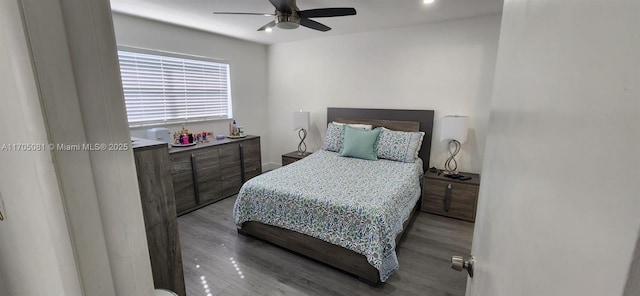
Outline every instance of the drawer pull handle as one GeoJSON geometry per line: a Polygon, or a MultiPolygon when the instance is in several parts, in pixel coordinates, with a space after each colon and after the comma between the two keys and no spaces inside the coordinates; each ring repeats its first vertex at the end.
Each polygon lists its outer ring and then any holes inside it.
{"type": "Polygon", "coordinates": [[[452,188],[451,184],[448,184],[447,189],[446,187],[445,193],[444,208],[445,212],[449,212],[451,203],[451,196],[452,188]]]}
{"type": "Polygon", "coordinates": [[[191,155],[192,172],[193,184],[195,196],[196,204],[200,204],[201,200],[200,199],[199,184],[197,170],[197,165],[196,156],[193,152],[191,155]]]}
{"type": "Polygon", "coordinates": [[[246,172],[244,154],[244,148],[243,144],[239,144],[240,163],[241,165],[241,182],[244,183],[246,182],[246,172]]]}

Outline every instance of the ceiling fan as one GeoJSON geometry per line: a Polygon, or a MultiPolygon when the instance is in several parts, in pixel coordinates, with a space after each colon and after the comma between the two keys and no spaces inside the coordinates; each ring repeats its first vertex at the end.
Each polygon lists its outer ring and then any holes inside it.
{"type": "Polygon", "coordinates": [[[270,3],[276,8],[275,13],[253,13],[231,12],[214,12],[214,14],[252,15],[273,16],[276,18],[275,19],[257,30],[262,31],[276,27],[284,29],[296,29],[301,25],[308,28],[324,32],[331,30],[331,28],[325,25],[310,19],[311,18],[333,17],[342,16],[356,15],[356,10],[353,8],[326,8],[303,10],[299,10],[296,4],[296,0],[269,0],[270,3]]]}

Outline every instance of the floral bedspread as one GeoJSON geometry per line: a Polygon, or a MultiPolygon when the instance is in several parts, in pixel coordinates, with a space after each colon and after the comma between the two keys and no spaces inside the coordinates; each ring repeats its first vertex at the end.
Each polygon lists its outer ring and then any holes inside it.
{"type": "Polygon", "coordinates": [[[239,229],[245,221],[255,221],[296,231],[349,249],[366,256],[370,264],[380,271],[380,280],[384,282],[398,267],[395,239],[419,198],[422,173],[422,162],[406,163],[381,159],[376,161],[341,157],[335,152],[320,150],[301,160],[251,179],[243,185],[238,195],[234,208],[234,220],[239,229]]]}

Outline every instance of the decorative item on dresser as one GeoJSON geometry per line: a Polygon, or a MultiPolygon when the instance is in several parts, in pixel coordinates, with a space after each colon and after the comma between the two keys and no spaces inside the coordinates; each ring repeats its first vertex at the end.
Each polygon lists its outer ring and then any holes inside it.
{"type": "Polygon", "coordinates": [[[171,290],[182,296],[186,295],[181,253],[176,213],[173,184],[171,174],[167,143],[145,139],[133,138],[133,147],[142,208],[153,278],[155,288],[171,290]]]}
{"type": "Polygon", "coordinates": [[[473,222],[475,221],[479,186],[480,184],[480,175],[468,173],[461,173],[465,176],[472,178],[468,180],[462,180],[447,178],[446,175],[431,171],[426,171],[424,178],[423,193],[421,210],[425,212],[456,218],[473,222]]]}
{"type": "Polygon", "coordinates": [[[177,214],[182,215],[194,210],[238,193],[240,188],[244,182],[262,173],[260,137],[248,135],[244,138],[215,140],[208,143],[200,143],[195,146],[180,148],[173,148],[169,151],[171,162],[171,173],[173,177],[177,214]]]}
{"type": "Polygon", "coordinates": [[[289,153],[282,155],[282,166],[284,166],[302,159],[312,154],[306,152],[300,155],[298,151],[294,151],[289,153]]]}

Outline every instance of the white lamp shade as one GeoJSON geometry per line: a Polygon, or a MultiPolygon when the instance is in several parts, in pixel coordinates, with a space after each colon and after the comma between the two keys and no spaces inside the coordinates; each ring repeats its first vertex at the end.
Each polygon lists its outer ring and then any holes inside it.
{"type": "Polygon", "coordinates": [[[303,130],[308,130],[309,128],[310,114],[309,112],[300,111],[298,112],[294,112],[293,115],[293,124],[294,130],[305,129],[303,130]]]}
{"type": "Polygon", "coordinates": [[[468,117],[466,116],[449,115],[442,118],[441,123],[441,131],[440,140],[456,140],[461,143],[463,143],[467,140],[468,130],[468,117]]]}

